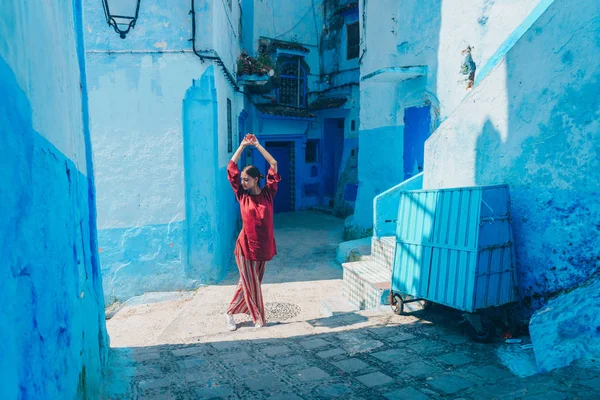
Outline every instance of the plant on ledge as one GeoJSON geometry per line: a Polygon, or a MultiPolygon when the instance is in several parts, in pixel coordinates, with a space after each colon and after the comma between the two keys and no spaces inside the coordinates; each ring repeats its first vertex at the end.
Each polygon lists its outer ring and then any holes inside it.
{"type": "Polygon", "coordinates": [[[238,84],[246,87],[250,93],[265,94],[272,90],[274,81],[276,81],[275,73],[272,60],[268,52],[264,50],[259,50],[259,55],[257,59],[250,56],[243,50],[238,58],[237,65],[237,72],[238,84]]]}
{"type": "Polygon", "coordinates": [[[265,52],[261,52],[257,58],[252,57],[245,52],[243,49],[237,61],[237,76],[239,77],[247,75],[254,75],[260,77],[266,77],[266,79],[273,75],[273,63],[271,57],[265,52]]]}

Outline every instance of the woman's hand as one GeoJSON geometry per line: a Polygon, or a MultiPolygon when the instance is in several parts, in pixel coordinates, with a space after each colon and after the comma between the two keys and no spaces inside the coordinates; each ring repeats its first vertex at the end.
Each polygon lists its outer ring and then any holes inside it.
{"type": "Polygon", "coordinates": [[[246,136],[242,141],[240,144],[240,146],[244,148],[248,146],[252,146],[253,145],[250,139],[246,136]]]}
{"type": "Polygon", "coordinates": [[[248,141],[249,145],[250,145],[255,147],[259,145],[259,144],[258,140],[254,134],[250,133],[249,133],[245,136],[244,141],[248,141]]]}

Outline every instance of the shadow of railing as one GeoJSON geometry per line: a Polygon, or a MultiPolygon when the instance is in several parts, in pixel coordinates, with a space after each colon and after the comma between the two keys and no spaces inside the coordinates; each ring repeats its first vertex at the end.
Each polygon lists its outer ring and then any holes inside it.
{"type": "Polygon", "coordinates": [[[422,189],[423,181],[423,174],[422,172],[387,190],[376,196],[373,202],[374,211],[373,230],[374,237],[394,236],[396,231],[400,193],[409,190],[417,190],[422,189]]]}

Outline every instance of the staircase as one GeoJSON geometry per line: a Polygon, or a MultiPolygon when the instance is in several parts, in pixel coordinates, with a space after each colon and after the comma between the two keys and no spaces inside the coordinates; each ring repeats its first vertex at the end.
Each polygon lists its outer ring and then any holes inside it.
{"type": "Polygon", "coordinates": [[[395,236],[387,237],[373,237],[371,241],[371,255],[367,256],[361,256],[358,261],[348,262],[342,263],[343,271],[343,296],[353,305],[361,309],[377,309],[383,304],[389,305],[389,296],[391,281],[391,273],[394,260],[395,244],[395,236]]]}

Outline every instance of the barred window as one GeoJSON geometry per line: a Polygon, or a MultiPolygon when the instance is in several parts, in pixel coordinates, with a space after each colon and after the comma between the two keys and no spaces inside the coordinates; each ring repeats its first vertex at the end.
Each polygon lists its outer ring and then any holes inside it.
{"type": "Polygon", "coordinates": [[[280,78],[280,84],[278,92],[278,103],[298,107],[305,106],[306,88],[306,73],[303,67],[299,66],[298,62],[287,62],[282,65],[279,70],[280,78]]]}
{"type": "Polygon", "coordinates": [[[359,23],[357,22],[346,25],[347,31],[347,60],[358,58],[360,51],[360,44],[359,23]]]}
{"type": "Polygon", "coordinates": [[[228,151],[230,154],[233,150],[233,146],[232,127],[232,106],[231,101],[228,97],[227,100],[227,123],[228,145],[228,151]]]}

